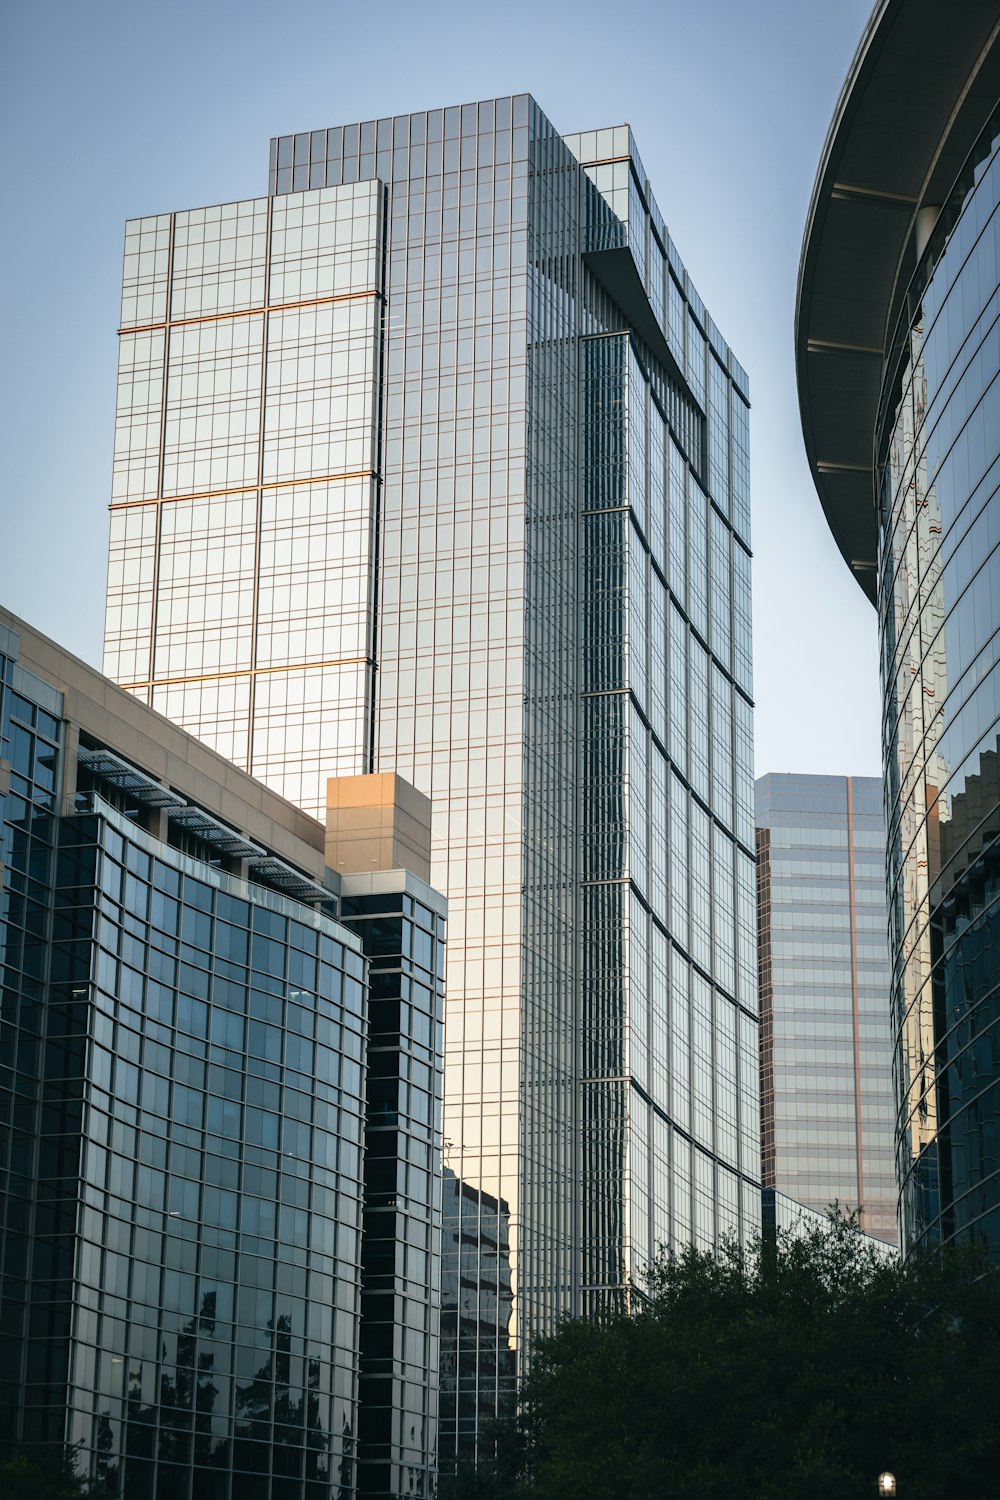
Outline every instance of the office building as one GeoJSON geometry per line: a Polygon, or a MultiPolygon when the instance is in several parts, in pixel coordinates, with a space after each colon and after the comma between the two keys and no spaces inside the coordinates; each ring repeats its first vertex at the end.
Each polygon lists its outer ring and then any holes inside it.
{"type": "Polygon", "coordinates": [[[248,202],[134,220],[126,230],[119,415],[112,517],[106,668],[120,683],[308,810],[319,811],[326,774],[398,773],[433,800],[433,881],[449,898],[444,1139],[456,1179],[445,1286],[465,1285],[473,1246],[496,1244],[495,1219],[509,1222],[509,1269],[484,1266],[478,1305],[444,1320],[473,1342],[450,1357],[462,1388],[444,1414],[444,1449],[473,1440],[479,1415],[513,1392],[514,1353],[558,1321],[628,1298],[657,1242],[710,1244],[760,1223],[754,917],[747,379],[695,291],[665,227],[628,126],[560,137],[533,100],[523,95],[278,138],[271,145],[270,194],[248,202]]]}
{"type": "Polygon", "coordinates": [[[443,1271],[441,1332],[440,1403],[450,1430],[464,1435],[475,1429],[477,1392],[485,1388],[512,1389],[517,1375],[516,1351],[496,1331],[508,1329],[513,1311],[509,1205],[467,1185],[445,1165],[443,1176],[443,1221],[446,1233],[442,1248],[443,1271]]]}
{"type": "Polygon", "coordinates": [[[755,785],[758,870],[758,950],[760,1011],[762,1184],[820,1216],[834,1203],[859,1214],[860,1229],[886,1242],[897,1240],[889,969],[885,891],[885,837],[882,781],[877,778],[774,774],[759,778],[755,785]]]}
{"type": "Polygon", "coordinates": [[[1000,993],[996,955],[1000,923],[1000,789],[998,785],[1000,553],[996,551],[1000,510],[1000,355],[995,317],[1000,288],[1000,132],[997,125],[1000,67],[996,5],[980,0],[947,9],[923,0],[878,0],[851,68],[823,152],[808,219],[800,269],[796,326],[799,391],[804,437],[817,488],[838,546],[879,615],[883,716],[901,1242],[904,1252],[954,1239],[981,1238],[1000,1251],[1000,993]]]}
{"type": "MultiPolygon", "coordinates": [[[[817,1232],[829,1233],[835,1221],[829,1213],[821,1213],[794,1200],[772,1187],[764,1186],[762,1190],[762,1222],[761,1239],[765,1254],[781,1243],[788,1244],[790,1240],[809,1238],[817,1232]]],[[[894,1243],[858,1230],[864,1250],[869,1253],[873,1252],[884,1262],[896,1262],[899,1258],[899,1249],[894,1243]]]]}
{"type": "MultiPolygon", "coordinates": [[[[436,1439],[439,1198],[428,1187],[440,1160],[441,901],[416,871],[380,869],[379,845],[338,804],[377,805],[387,847],[420,866],[416,793],[372,778],[334,790],[328,830],[12,616],[0,610],[0,1121],[0,1436],[10,1441],[72,1445],[85,1478],[126,1500],[294,1500],[432,1492],[436,1439]],[[361,855],[364,874],[336,876],[326,860],[361,855]],[[398,1355],[388,1378],[383,1369],[385,1338],[398,1355]],[[389,1155],[396,1189],[379,1196],[389,1155]]],[[[424,866],[430,830],[424,803],[424,866]]]]}
{"type": "Polygon", "coordinates": [[[805,1237],[817,1231],[828,1231],[831,1222],[828,1215],[806,1206],[768,1185],[763,1185],[762,1190],[762,1240],[764,1247],[773,1248],[780,1237],[805,1237]]]}

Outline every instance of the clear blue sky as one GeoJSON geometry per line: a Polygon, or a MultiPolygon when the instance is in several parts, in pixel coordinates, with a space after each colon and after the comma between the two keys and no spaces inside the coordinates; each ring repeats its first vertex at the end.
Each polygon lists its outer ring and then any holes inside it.
{"type": "Polygon", "coordinates": [[[803,223],[828,123],[870,8],[867,0],[700,0],[459,3],[455,0],[283,0],[0,0],[0,120],[5,166],[5,201],[0,232],[0,450],[3,454],[0,601],[92,663],[100,663],[123,222],[126,218],[265,194],[269,136],[519,91],[532,92],[555,125],[566,132],[630,121],[662,212],[699,291],[751,379],[757,769],[880,774],[876,617],[839,557],[812,487],[802,445],[794,381],[792,318],[803,223]]]}

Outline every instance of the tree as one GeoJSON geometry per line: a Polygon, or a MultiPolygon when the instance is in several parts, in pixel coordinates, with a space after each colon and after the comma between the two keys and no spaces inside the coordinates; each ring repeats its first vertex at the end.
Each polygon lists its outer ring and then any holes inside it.
{"type": "Polygon", "coordinates": [[[840,1500],[874,1493],[878,1473],[894,1471],[901,1500],[936,1500],[994,1493],[1000,1464],[1000,1277],[976,1251],[953,1251],[901,1264],[883,1257],[849,1222],[837,1222],[802,1239],[782,1238],[770,1256],[747,1255],[732,1245],[715,1257],[692,1250],[659,1260],[650,1270],[648,1301],[637,1314],[613,1313],[598,1323],[566,1322],[555,1337],[539,1345],[523,1388],[519,1412],[503,1426],[495,1445],[504,1474],[483,1472],[467,1483],[459,1477],[455,1493],[502,1494],[509,1500],[803,1500],[840,1500]]]}
{"type": "Polygon", "coordinates": [[[34,1445],[24,1446],[3,1444],[0,1448],[0,1500],[108,1500],[106,1492],[89,1486],[80,1478],[75,1454],[71,1449],[53,1445],[34,1445]]]}

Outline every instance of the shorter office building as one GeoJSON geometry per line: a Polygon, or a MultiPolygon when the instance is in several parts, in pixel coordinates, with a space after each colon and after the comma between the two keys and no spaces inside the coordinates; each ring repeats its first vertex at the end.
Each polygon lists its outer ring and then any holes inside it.
{"type": "Polygon", "coordinates": [[[833,1202],[858,1213],[860,1228],[883,1241],[897,1242],[897,1197],[894,1173],[891,995],[884,874],[884,819],[880,778],[781,774],[764,776],[756,782],[761,1073],[762,1185],[822,1216],[833,1202]]]}
{"type": "Polygon", "coordinates": [[[426,883],[427,802],[391,778],[366,778],[385,838],[323,827],[9,614],[0,614],[0,1439],[73,1445],[84,1477],[129,1500],[311,1500],[432,1491],[436,1436],[443,901],[426,883]],[[372,1325],[400,1356],[383,1388],[379,1339],[361,1339],[367,1297],[372,1325]],[[361,874],[331,869],[352,854],[365,862],[361,874]],[[412,868],[381,871],[387,849],[412,868]],[[361,1410],[366,1384],[380,1393],[370,1412],[361,1410]]]}
{"type": "MultiPolygon", "coordinates": [[[[763,1187],[762,1192],[762,1243],[765,1253],[774,1251],[779,1243],[786,1244],[792,1239],[805,1239],[818,1232],[829,1233],[837,1220],[828,1212],[820,1213],[797,1202],[772,1187],[763,1187]]],[[[885,1261],[899,1259],[899,1250],[896,1244],[859,1230],[864,1246],[873,1250],[885,1261]]]]}
{"type": "Polygon", "coordinates": [[[477,1416],[477,1395],[484,1390],[494,1392],[498,1409],[504,1410],[503,1393],[514,1388],[517,1377],[517,1352],[507,1332],[514,1299],[511,1253],[511,1217],[508,1202],[462,1181],[446,1166],[443,1172],[442,1299],[441,1327],[442,1357],[440,1368],[440,1429],[442,1454],[471,1452],[475,1440],[477,1416]]]}
{"type": "Polygon", "coordinates": [[[773,1248],[779,1236],[805,1237],[817,1230],[826,1230],[831,1222],[829,1216],[798,1203],[772,1187],[763,1187],[762,1192],[762,1239],[765,1246],[773,1248]]]}

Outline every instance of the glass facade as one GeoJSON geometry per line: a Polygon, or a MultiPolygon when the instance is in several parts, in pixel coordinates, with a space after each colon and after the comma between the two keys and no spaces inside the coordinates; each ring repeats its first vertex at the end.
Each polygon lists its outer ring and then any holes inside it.
{"type": "Polygon", "coordinates": [[[435,1490],[438,1383],[427,1376],[439,1366],[441,1077],[443,1061],[443,994],[444,928],[440,900],[411,876],[345,877],[342,904],[343,921],[362,938],[369,965],[370,988],[362,1257],[358,1495],[388,1500],[404,1496],[432,1496],[435,1490]]]}
{"type": "Polygon", "coordinates": [[[822,1216],[835,1200],[843,1209],[860,1210],[860,1228],[885,1242],[897,1240],[897,1197],[894,1167],[890,977],[884,873],[885,835],[881,779],[786,774],[765,776],[756,782],[760,1006],[762,1179],[765,1187],[822,1216]]]}
{"type": "MultiPolygon", "coordinates": [[[[380,894],[339,896],[104,747],[98,749],[64,707],[89,695],[96,723],[121,722],[112,686],[78,662],[64,692],[18,663],[19,633],[0,625],[0,1438],[74,1446],[83,1475],[124,1500],[323,1500],[433,1492],[437,1436],[436,1308],[440,1281],[440,1126],[443,904],[435,892],[405,871],[354,878],[380,894]]],[[[250,822],[263,788],[245,780],[250,822]]]]}
{"type": "Polygon", "coordinates": [[[443,1247],[440,1389],[442,1431],[454,1443],[456,1433],[467,1439],[476,1429],[479,1391],[512,1389],[517,1375],[516,1353],[506,1335],[514,1309],[511,1263],[510,1218],[508,1204],[463,1183],[446,1164],[443,1173],[443,1225],[447,1240],[443,1247]]]}
{"type": "Polygon", "coordinates": [[[433,800],[435,884],[449,896],[444,1142],[457,1190],[446,1198],[444,1287],[462,1287],[462,1308],[444,1304],[444,1327],[465,1345],[442,1354],[458,1385],[444,1422],[443,1451],[473,1442],[479,1418],[513,1391],[516,1352],[559,1320],[627,1297],[656,1245],[752,1234],[760,1219],[753,840],[747,381],[699,298],[666,231],[628,126],[562,138],[526,95],[282,137],[271,143],[271,198],[203,213],[203,248],[192,258],[189,214],[129,225],[126,317],[119,451],[130,466],[114,501],[108,666],[122,681],[308,808],[321,770],[397,771],[433,800]],[[325,274],[323,216],[348,205],[361,262],[349,294],[325,274]],[[186,387],[168,347],[195,327],[201,363],[186,387]],[[273,319],[295,319],[294,351],[272,376],[273,319]],[[510,1268],[489,1263],[470,1289],[467,1266],[504,1242],[510,1268]],[[330,366],[320,325],[350,315],[330,366]],[[184,613],[162,608],[180,566],[184,613]],[[337,422],[346,434],[343,458],[327,442],[337,422]],[[341,729],[336,747],[326,731],[336,701],[341,729]],[[277,255],[297,270],[275,279],[277,255]]]}
{"type": "MultiPolygon", "coordinates": [[[[779,1244],[787,1245],[791,1239],[810,1238],[818,1231],[829,1232],[833,1222],[828,1214],[820,1213],[797,1202],[771,1187],[765,1186],[762,1190],[763,1207],[762,1238],[765,1248],[772,1248],[779,1244]]],[[[875,1252],[886,1264],[898,1261],[899,1253],[897,1246],[880,1238],[865,1234],[861,1242],[868,1254],[875,1252]]]]}
{"type": "Polygon", "coordinates": [[[883,398],[879,443],[880,515],[880,602],[891,935],[894,948],[893,1010],[897,1039],[897,1145],[904,1249],[969,1235],[1000,1243],[1000,997],[997,945],[1000,941],[1000,654],[996,633],[1000,618],[1000,323],[1000,133],[995,119],[990,122],[939,218],[910,289],[909,309],[894,341],[883,398]]]}
{"type": "Polygon", "coordinates": [[[772,1186],[765,1185],[762,1190],[763,1208],[762,1234],[765,1244],[774,1245],[780,1236],[783,1240],[790,1236],[803,1238],[818,1230],[828,1230],[831,1220],[824,1214],[807,1207],[778,1191],[772,1186]]]}
{"type": "Polygon", "coordinates": [[[104,666],[116,681],[315,816],[323,817],[326,777],[370,768],[374,621],[372,558],[377,504],[377,419],[382,303],[384,193],[377,182],[131,221],[126,232],[104,666]]]}

